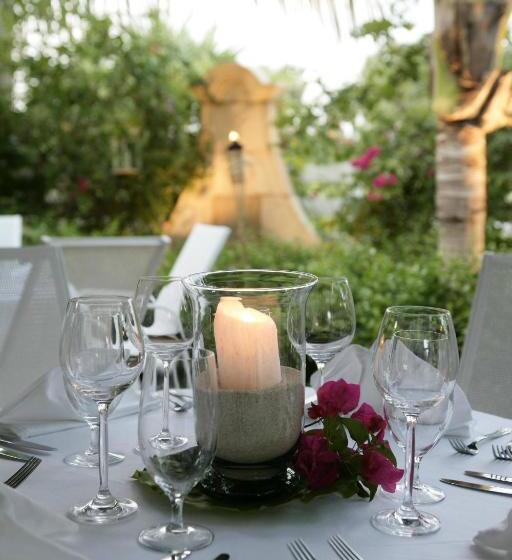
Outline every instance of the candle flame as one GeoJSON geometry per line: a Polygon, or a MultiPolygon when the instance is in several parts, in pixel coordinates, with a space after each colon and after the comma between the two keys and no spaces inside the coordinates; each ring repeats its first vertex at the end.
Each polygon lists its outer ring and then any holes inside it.
{"type": "Polygon", "coordinates": [[[233,130],[229,132],[228,137],[229,141],[234,143],[239,141],[240,137],[239,133],[235,130],[233,130]]]}

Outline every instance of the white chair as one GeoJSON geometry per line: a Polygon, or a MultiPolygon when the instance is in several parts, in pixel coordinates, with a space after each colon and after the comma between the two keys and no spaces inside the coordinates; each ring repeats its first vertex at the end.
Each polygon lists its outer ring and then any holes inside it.
{"type": "Polygon", "coordinates": [[[18,248],[22,246],[22,232],[23,220],[21,215],[0,215],[0,247],[5,248],[18,248]]]}
{"type": "Polygon", "coordinates": [[[472,407],[477,410],[512,418],[512,254],[501,254],[485,253],[472,305],[470,318],[461,359],[459,381],[460,385],[467,395],[472,407]]]}
{"type": "Polygon", "coordinates": [[[40,240],[45,244],[60,247],[63,251],[66,270],[72,295],[105,294],[113,294],[133,296],[139,277],[155,274],[170,243],[169,236],[161,236],[121,237],[91,237],[75,238],[71,237],[63,238],[44,236],[40,240]]]}
{"type": "MultiPolygon", "coordinates": [[[[226,226],[196,224],[191,231],[169,273],[170,277],[182,278],[194,273],[210,271],[227,240],[231,232],[230,228],[226,226]]],[[[160,292],[153,306],[155,311],[153,324],[145,328],[146,334],[150,336],[160,336],[173,331],[179,333],[181,328],[177,319],[175,324],[170,330],[169,323],[170,317],[179,317],[179,310],[182,299],[181,285],[175,284],[164,287],[160,292]]]]}
{"type": "Polygon", "coordinates": [[[69,295],[65,272],[60,251],[56,247],[38,247],[17,249],[0,249],[0,412],[5,413],[7,407],[29,392],[45,372],[59,364],[58,353],[61,325],[69,295]]]}

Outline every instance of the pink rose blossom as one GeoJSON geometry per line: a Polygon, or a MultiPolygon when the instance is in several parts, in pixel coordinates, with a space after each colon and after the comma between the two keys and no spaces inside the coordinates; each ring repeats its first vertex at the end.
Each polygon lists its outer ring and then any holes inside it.
{"type": "Polygon", "coordinates": [[[383,196],[381,193],[374,191],[369,191],[367,195],[367,200],[371,202],[377,202],[382,201],[384,197],[383,196]]]}
{"type": "Polygon", "coordinates": [[[309,409],[308,413],[311,418],[334,416],[338,414],[347,414],[356,408],[358,404],[360,395],[360,386],[357,384],[351,384],[346,382],[342,379],[327,382],[320,387],[317,392],[317,396],[318,404],[313,404],[309,409]]]}
{"type": "Polygon", "coordinates": [[[294,466],[298,473],[305,478],[308,482],[309,487],[313,490],[319,490],[327,487],[333,484],[338,479],[338,468],[340,460],[337,454],[329,449],[328,442],[325,437],[318,435],[302,435],[299,444],[298,450],[294,462],[294,466]]]}
{"type": "Polygon", "coordinates": [[[396,485],[403,475],[403,469],[399,469],[394,466],[391,461],[378,452],[367,449],[363,451],[362,468],[362,476],[369,483],[377,485],[381,485],[384,490],[391,493],[395,492],[396,485]]]}
{"type": "Polygon", "coordinates": [[[361,156],[351,161],[352,166],[360,170],[366,170],[370,165],[373,159],[380,154],[380,148],[377,146],[372,146],[365,151],[361,156]]]}
{"type": "Polygon", "coordinates": [[[397,178],[395,174],[389,173],[381,173],[375,177],[372,181],[372,186],[376,188],[382,188],[388,186],[393,186],[397,184],[397,178]]]}
{"type": "Polygon", "coordinates": [[[364,402],[351,416],[351,418],[360,421],[368,430],[377,437],[378,441],[383,441],[385,429],[387,425],[386,420],[375,411],[371,406],[364,402]]]}

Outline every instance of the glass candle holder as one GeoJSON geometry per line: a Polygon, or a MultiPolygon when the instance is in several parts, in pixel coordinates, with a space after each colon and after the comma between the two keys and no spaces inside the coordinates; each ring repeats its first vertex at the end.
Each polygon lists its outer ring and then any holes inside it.
{"type": "Polygon", "coordinates": [[[293,490],[298,479],[289,465],[303,427],[305,376],[305,313],[307,297],[318,279],[309,273],[262,270],[235,270],[195,274],[184,279],[184,283],[194,302],[194,349],[204,348],[213,352],[217,362],[219,384],[218,403],[218,444],[212,468],[202,483],[203,490],[210,495],[221,498],[240,499],[269,497],[293,490]]]}

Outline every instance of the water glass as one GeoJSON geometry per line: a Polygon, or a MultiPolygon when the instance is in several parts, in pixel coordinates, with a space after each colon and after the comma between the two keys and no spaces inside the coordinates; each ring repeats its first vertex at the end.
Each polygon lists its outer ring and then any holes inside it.
{"type": "MultiPolygon", "coordinates": [[[[134,301],[135,307],[143,329],[146,352],[154,355],[157,359],[157,370],[156,375],[152,376],[154,392],[158,389],[162,380],[164,394],[172,397],[169,391],[169,381],[172,373],[171,366],[173,358],[183,351],[191,346],[193,338],[193,318],[192,303],[189,296],[185,291],[180,278],[164,276],[142,277],[138,282],[134,301]]],[[[162,399],[162,427],[158,436],[161,442],[169,447],[180,447],[182,442],[179,436],[171,432],[169,425],[169,399],[162,399]]]]}
{"type": "MultiPolygon", "coordinates": [[[[441,489],[424,483],[420,480],[419,471],[422,460],[428,451],[432,449],[444,434],[450,422],[453,411],[453,392],[452,395],[431,409],[423,411],[418,418],[415,431],[416,441],[416,453],[414,459],[415,463],[413,487],[413,500],[416,505],[425,505],[437,503],[445,499],[445,494],[441,489]]],[[[407,430],[406,418],[400,409],[395,408],[390,402],[384,402],[384,414],[393,438],[401,449],[405,451],[407,430]]],[[[386,497],[398,501],[402,500],[405,489],[405,484],[403,480],[397,485],[394,493],[381,492],[386,497]]]]}
{"type": "Polygon", "coordinates": [[[97,406],[100,424],[99,435],[99,489],[95,497],[84,505],[73,507],[68,514],[74,521],[91,524],[106,524],[129,516],[137,511],[137,505],[133,500],[113,497],[108,486],[108,412],[112,401],[130,386],[138,377],[142,369],[144,354],[142,332],[130,298],[118,296],[90,296],[71,299],[68,304],[62,330],[60,349],[60,358],[62,370],[66,380],[80,397],[94,401],[97,406]]]}
{"type": "MultiPolygon", "coordinates": [[[[346,277],[333,278],[327,277],[319,277],[318,281],[309,296],[306,311],[306,353],[315,360],[320,374],[328,361],[350,344],[354,336],[356,325],[356,320],[353,299],[349,283],[346,277]]],[[[324,383],[322,377],[320,383],[324,383]]]]}
{"type": "MultiPolygon", "coordinates": [[[[173,516],[169,523],[143,530],[139,536],[139,542],[147,547],[185,557],[189,552],[209,546],[213,539],[213,532],[202,526],[183,524],[183,505],[185,498],[195,484],[201,480],[212,461],[216,450],[218,426],[217,401],[218,382],[215,355],[210,351],[199,349],[189,349],[174,359],[172,363],[176,375],[171,378],[170,386],[167,390],[190,395],[193,400],[193,407],[185,413],[171,412],[173,425],[176,435],[180,437],[181,445],[171,447],[160,437],[163,406],[155,409],[154,376],[158,374],[157,360],[154,355],[149,358],[144,372],[139,423],[139,449],[145,465],[155,482],[170,499],[173,509],[173,516]],[[176,387],[172,379],[191,379],[192,385],[187,391],[180,382],[176,387]]],[[[163,401],[170,399],[165,389],[156,393],[156,397],[163,401]]]]}
{"type": "MultiPolygon", "coordinates": [[[[65,388],[70,404],[78,416],[82,417],[89,427],[90,431],[88,448],[81,452],[77,452],[67,455],[64,459],[64,463],[70,466],[93,468],[98,468],[99,464],[99,417],[96,403],[91,399],[84,397],[74,389],[70,382],[65,379],[65,388]]],[[[108,464],[111,465],[117,464],[123,461],[125,456],[119,453],[108,452],[108,464]]],[[[112,414],[120,401],[121,395],[111,403],[108,414],[112,414]]]]}
{"type": "Polygon", "coordinates": [[[417,511],[413,501],[413,489],[416,449],[416,427],[421,414],[449,399],[453,391],[458,370],[459,359],[455,331],[450,313],[443,309],[415,306],[388,307],[384,315],[372,356],[372,366],[375,383],[385,400],[405,416],[406,426],[405,490],[402,503],[398,508],[380,512],[371,519],[373,526],[383,532],[394,535],[408,537],[432,533],[441,527],[439,519],[432,514],[417,511]]]}

